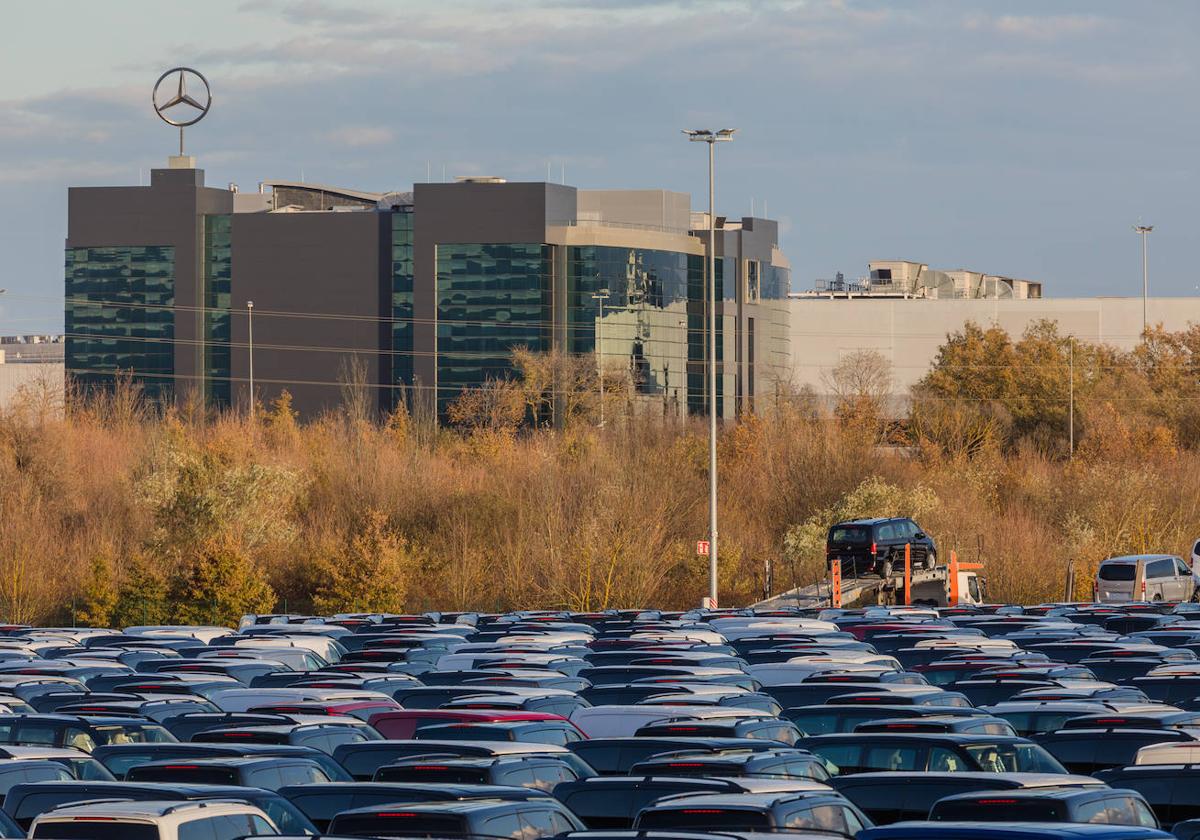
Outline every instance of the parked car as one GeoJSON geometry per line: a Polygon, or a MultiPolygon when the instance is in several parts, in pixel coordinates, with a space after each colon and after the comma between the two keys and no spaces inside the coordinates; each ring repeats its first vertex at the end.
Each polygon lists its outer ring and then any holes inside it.
{"type": "Polygon", "coordinates": [[[83,805],[55,810],[39,816],[32,824],[29,836],[33,838],[51,838],[87,840],[184,840],[203,837],[207,840],[236,840],[250,836],[277,835],[278,831],[263,811],[247,804],[231,802],[169,802],[118,802],[83,805]]]}
{"type": "Polygon", "coordinates": [[[548,798],[523,801],[487,800],[468,800],[393,804],[355,809],[337,814],[329,824],[328,834],[364,837],[396,836],[405,837],[462,837],[477,836],[521,838],[531,840],[584,829],[583,823],[557,800],[548,798]]]}
{"type": "Polygon", "coordinates": [[[856,806],[832,790],[780,793],[697,795],[669,797],[648,805],[636,817],[634,827],[640,830],[661,830],[665,829],[767,832],[816,830],[853,838],[872,823],[856,806]]]}
{"type": "Polygon", "coordinates": [[[1134,790],[1081,788],[1075,789],[994,790],[953,795],[940,800],[933,805],[929,813],[929,820],[1005,822],[1046,822],[1099,823],[1160,828],[1159,821],[1144,798],[1134,790]]]}
{"type": "Polygon", "coordinates": [[[861,809],[878,825],[910,820],[925,820],[933,804],[944,797],[956,794],[987,790],[997,791],[1001,790],[1092,787],[1105,788],[1104,783],[1088,776],[1024,773],[946,772],[871,772],[834,777],[829,784],[861,809]]]}
{"type": "Polygon", "coordinates": [[[333,818],[340,812],[397,802],[445,801],[475,799],[524,800],[550,797],[545,791],[528,788],[488,784],[421,783],[390,782],[334,782],[285,786],[277,793],[287,799],[307,817],[320,832],[326,832],[333,818]]]}
{"type": "Polygon", "coordinates": [[[904,518],[854,519],[837,523],[828,530],[826,553],[827,566],[831,566],[834,559],[841,559],[843,575],[856,576],[863,573],[876,573],[885,578],[903,571],[906,545],[911,547],[910,556],[914,568],[932,568],[936,563],[936,547],[932,538],[912,519],[904,518]]]}
{"type": "Polygon", "coordinates": [[[938,771],[958,772],[965,771],[1054,773],[1066,774],[1067,770],[1038,744],[1022,738],[976,735],[943,734],[854,733],[818,736],[800,740],[796,746],[820,756],[844,774],[872,771],[906,771],[915,772],[938,771]]]}
{"type": "Polygon", "coordinates": [[[1195,598],[1200,580],[1181,558],[1171,555],[1132,555],[1106,559],[1098,568],[1095,582],[1096,600],[1102,603],[1141,601],[1189,601],[1195,598]]]}

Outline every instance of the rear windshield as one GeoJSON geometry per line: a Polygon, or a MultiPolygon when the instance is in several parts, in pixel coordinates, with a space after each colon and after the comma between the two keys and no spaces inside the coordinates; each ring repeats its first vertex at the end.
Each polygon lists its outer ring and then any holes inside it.
{"type": "Polygon", "coordinates": [[[766,813],[746,810],[717,808],[699,808],[666,809],[642,813],[637,822],[637,828],[691,828],[749,830],[770,830],[770,821],[766,813]]]}
{"type": "Polygon", "coordinates": [[[487,771],[479,768],[461,767],[441,765],[420,765],[416,766],[380,767],[375,776],[375,781],[398,782],[463,783],[487,783],[487,771]]]}
{"type": "Polygon", "coordinates": [[[839,526],[831,529],[829,539],[832,542],[859,543],[866,543],[870,542],[870,532],[869,528],[858,526],[839,526]]]}
{"type": "Polygon", "coordinates": [[[131,781],[143,781],[203,784],[238,784],[237,773],[233,768],[216,766],[201,766],[172,765],[160,767],[141,766],[132,768],[126,777],[131,781]]]}
{"type": "Polygon", "coordinates": [[[1135,577],[1136,564],[1132,563],[1108,563],[1100,565],[1098,575],[1101,580],[1122,582],[1133,581],[1135,577]]]}
{"type": "Polygon", "coordinates": [[[159,834],[158,829],[155,825],[111,822],[76,821],[78,822],[53,822],[40,825],[32,836],[38,838],[70,838],[74,840],[158,840],[159,834]]]}
{"type": "Polygon", "coordinates": [[[380,812],[373,814],[335,817],[330,829],[340,834],[369,837],[376,836],[396,836],[411,837],[434,836],[451,836],[463,833],[462,821],[460,817],[403,811],[401,804],[396,811],[380,812]]]}
{"type": "Polygon", "coordinates": [[[1064,820],[1058,803],[1050,801],[1027,800],[998,796],[967,801],[943,802],[934,805],[929,818],[936,820],[977,820],[986,821],[1049,822],[1064,820]]]}

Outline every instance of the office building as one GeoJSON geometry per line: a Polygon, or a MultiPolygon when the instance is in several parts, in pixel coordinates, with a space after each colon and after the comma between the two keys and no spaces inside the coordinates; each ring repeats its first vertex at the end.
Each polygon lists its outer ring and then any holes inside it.
{"type": "MultiPolygon", "coordinates": [[[[203,170],[182,167],[153,170],[149,186],[71,188],[66,249],[66,370],[77,382],[102,387],[128,371],[152,397],[179,402],[199,400],[216,408],[248,404],[252,364],[255,395],[262,404],[288,389],[300,414],[311,417],[343,402],[347,387],[367,389],[371,406],[385,412],[401,400],[443,411],[462,391],[511,374],[513,347],[597,356],[608,375],[626,377],[635,410],[678,416],[706,413],[706,313],[704,297],[708,217],[692,211],[688,195],[661,190],[587,190],[547,183],[509,183],[493,177],[416,185],[410,193],[379,193],[292,182],[264,182],[257,193],[205,186],[203,170]]],[[[772,220],[717,218],[718,398],[722,417],[754,409],[756,398],[790,375],[788,304],[790,266],[778,246],[778,225],[772,220]]]]}

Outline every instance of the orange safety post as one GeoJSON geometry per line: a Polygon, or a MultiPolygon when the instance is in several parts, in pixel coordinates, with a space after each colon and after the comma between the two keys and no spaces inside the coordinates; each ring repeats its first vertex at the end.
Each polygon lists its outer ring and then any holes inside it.
{"type": "Polygon", "coordinates": [[[834,608],[842,608],[842,584],[841,559],[834,559],[831,564],[831,606],[834,608]]]}
{"type": "Polygon", "coordinates": [[[904,585],[904,605],[911,605],[911,544],[907,542],[905,546],[904,585]]]}
{"type": "Polygon", "coordinates": [[[949,595],[948,602],[949,606],[957,606],[960,602],[959,581],[958,577],[959,571],[958,561],[956,552],[952,550],[950,554],[950,558],[948,570],[949,582],[949,595]]]}

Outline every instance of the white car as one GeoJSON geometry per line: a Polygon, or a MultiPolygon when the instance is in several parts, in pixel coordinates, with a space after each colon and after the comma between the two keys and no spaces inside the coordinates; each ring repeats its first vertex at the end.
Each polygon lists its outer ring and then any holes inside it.
{"type": "Polygon", "coordinates": [[[66,840],[189,840],[194,837],[209,840],[236,840],[243,837],[279,835],[278,830],[262,810],[244,803],[226,802],[172,802],[143,801],[139,802],[110,802],[59,808],[40,815],[33,821],[28,837],[33,838],[62,838],[66,840]]]}

